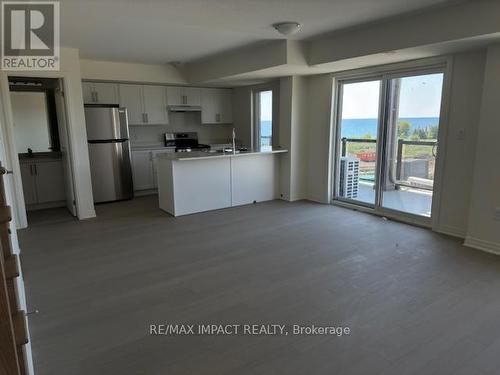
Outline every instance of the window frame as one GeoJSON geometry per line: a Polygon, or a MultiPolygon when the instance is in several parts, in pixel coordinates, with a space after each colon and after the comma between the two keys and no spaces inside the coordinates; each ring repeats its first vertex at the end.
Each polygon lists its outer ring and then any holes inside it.
{"type": "Polygon", "coordinates": [[[275,91],[273,87],[267,86],[252,90],[253,107],[252,136],[252,146],[255,151],[261,151],[261,121],[260,117],[261,101],[261,93],[266,92],[271,92],[272,102],[272,110],[271,147],[273,146],[275,135],[275,91]]]}

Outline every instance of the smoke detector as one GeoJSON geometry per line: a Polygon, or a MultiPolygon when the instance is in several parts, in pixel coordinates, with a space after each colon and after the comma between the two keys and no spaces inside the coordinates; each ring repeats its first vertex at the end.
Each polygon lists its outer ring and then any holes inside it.
{"type": "Polygon", "coordinates": [[[285,36],[290,36],[295,34],[300,30],[302,26],[300,23],[296,22],[279,22],[281,23],[276,23],[272,25],[279,33],[285,36]]]}

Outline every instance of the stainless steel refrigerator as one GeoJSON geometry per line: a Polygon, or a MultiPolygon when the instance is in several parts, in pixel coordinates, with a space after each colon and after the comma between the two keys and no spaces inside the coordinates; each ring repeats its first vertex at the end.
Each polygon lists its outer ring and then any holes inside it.
{"type": "Polygon", "coordinates": [[[133,197],[133,188],[127,115],[126,108],[110,105],[85,105],[85,114],[91,173],[94,202],[99,203],[130,199],[133,197]]]}

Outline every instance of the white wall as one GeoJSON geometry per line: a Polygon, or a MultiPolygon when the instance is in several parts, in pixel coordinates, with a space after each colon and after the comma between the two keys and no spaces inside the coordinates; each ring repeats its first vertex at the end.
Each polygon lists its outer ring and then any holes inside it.
{"type": "Polygon", "coordinates": [[[89,80],[121,81],[126,82],[150,83],[163,84],[185,84],[187,83],[181,71],[172,66],[167,64],[161,65],[143,64],[116,62],[100,61],[85,59],[80,59],[81,71],[81,78],[89,80]]]}
{"type": "Polygon", "coordinates": [[[439,221],[436,229],[449,234],[464,237],[467,231],[469,206],[471,192],[479,117],[481,103],[485,58],[485,50],[479,50],[458,54],[453,57],[451,87],[449,102],[448,123],[446,142],[446,150],[441,187],[439,221]]]}
{"type": "Polygon", "coordinates": [[[468,223],[469,227],[465,244],[500,254],[500,221],[494,218],[495,210],[500,210],[500,170],[498,166],[500,159],[500,149],[499,145],[500,133],[500,44],[489,47],[487,51],[478,133],[474,165],[473,184],[470,203],[468,223]]]}
{"type": "Polygon", "coordinates": [[[253,147],[254,130],[253,127],[254,116],[253,111],[253,92],[257,90],[262,90],[273,89],[273,146],[279,146],[279,104],[280,82],[278,79],[273,81],[256,85],[237,87],[233,89],[233,123],[236,130],[237,139],[242,142],[243,146],[251,148],[253,147]]]}
{"type": "Polygon", "coordinates": [[[253,141],[253,137],[252,130],[253,132],[252,94],[252,86],[245,86],[243,87],[238,87],[233,89],[233,120],[237,138],[239,139],[243,146],[252,147],[253,141]]]}
{"type": "Polygon", "coordinates": [[[280,171],[280,188],[283,199],[293,201],[307,198],[307,168],[308,158],[307,145],[309,137],[309,132],[307,124],[307,98],[309,94],[307,86],[307,78],[294,76],[292,77],[285,77],[280,79],[279,103],[279,146],[290,151],[288,153],[281,156],[280,171]]]}
{"type": "Polygon", "coordinates": [[[330,155],[333,126],[331,126],[333,113],[332,114],[333,86],[333,78],[331,74],[323,74],[325,75],[312,76],[308,78],[307,117],[307,125],[309,134],[308,145],[308,156],[307,195],[308,199],[314,201],[322,203],[329,203],[332,197],[330,186],[332,167],[330,155]]]}

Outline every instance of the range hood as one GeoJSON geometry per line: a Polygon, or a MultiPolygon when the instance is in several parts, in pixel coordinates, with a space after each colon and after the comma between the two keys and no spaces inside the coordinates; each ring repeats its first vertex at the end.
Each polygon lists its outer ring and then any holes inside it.
{"type": "Polygon", "coordinates": [[[201,106],[185,105],[173,105],[167,107],[170,112],[200,112],[201,110],[201,106]]]}

